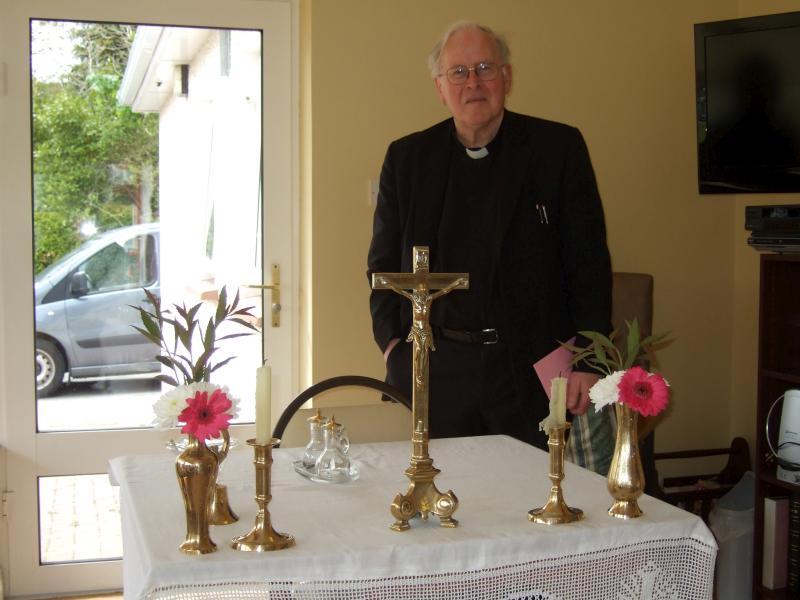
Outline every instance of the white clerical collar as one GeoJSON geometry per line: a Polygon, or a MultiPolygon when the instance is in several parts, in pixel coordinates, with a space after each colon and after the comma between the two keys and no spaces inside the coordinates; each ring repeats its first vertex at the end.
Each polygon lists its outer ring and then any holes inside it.
{"type": "Polygon", "coordinates": [[[480,159],[486,157],[489,153],[487,147],[483,147],[475,148],[471,148],[465,147],[466,154],[473,159],[480,159]]]}

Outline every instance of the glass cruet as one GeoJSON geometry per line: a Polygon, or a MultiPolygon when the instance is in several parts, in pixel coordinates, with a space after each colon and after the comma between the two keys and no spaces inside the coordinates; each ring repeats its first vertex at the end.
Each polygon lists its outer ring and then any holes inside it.
{"type": "Polygon", "coordinates": [[[316,414],[308,419],[310,434],[310,440],[306,446],[302,460],[303,466],[307,469],[311,470],[315,468],[317,459],[325,448],[323,429],[326,420],[321,414],[318,408],[316,414]]]}
{"type": "Polygon", "coordinates": [[[341,449],[337,435],[337,428],[339,424],[335,422],[334,416],[323,427],[324,445],[324,449],[317,459],[315,467],[318,476],[323,479],[336,482],[348,480],[350,475],[350,461],[341,449]]]}

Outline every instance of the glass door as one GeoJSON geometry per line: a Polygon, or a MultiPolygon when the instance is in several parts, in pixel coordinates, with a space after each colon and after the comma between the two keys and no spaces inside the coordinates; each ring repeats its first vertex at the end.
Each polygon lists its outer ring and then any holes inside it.
{"type": "Polygon", "coordinates": [[[198,305],[201,323],[213,314],[223,285],[231,298],[238,292],[242,306],[252,306],[257,334],[225,340],[217,352],[234,358],[211,377],[240,399],[240,414],[232,435],[241,440],[249,435],[254,412],[255,369],[265,355],[272,360],[276,394],[290,399],[296,377],[294,342],[293,204],[294,142],[292,51],[293,4],[284,2],[230,2],[221,10],[182,0],[163,4],[141,2],[134,8],[115,2],[80,2],[67,7],[55,2],[13,0],[2,7],[2,59],[6,75],[2,125],[5,139],[16,139],[17,154],[4,153],[0,173],[9,183],[0,249],[0,283],[7,301],[0,314],[3,374],[0,405],[6,416],[8,546],[5,589],[14,596],[121,588],[121,544],[118,497],[105,472],[108,459],[122,454],[162,452],[179,431],[155,432],[152,405],[169,386],[154,379],[164,367],[154,359],[159,350],[132,327],[139,324],[136,305],[152,310],[145,291],[161,299],[162,306],[198,305]],[[261,292],[244,284],[267,283],[280,271],[282,290],[280,326],[275,326],[270,305],[263,314],[261,292]]]}

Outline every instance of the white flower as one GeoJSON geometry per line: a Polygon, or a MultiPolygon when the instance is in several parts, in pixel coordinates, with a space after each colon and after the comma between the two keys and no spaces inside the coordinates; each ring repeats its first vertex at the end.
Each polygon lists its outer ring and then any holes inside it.
{"type": "Polygon", "coordinates": [[[186,398],[189,397],[188,392],[188,386],[180,386],[161,395],[153,406],[156,417],[153,423],[157,429],[168,429],[176,426],[178,416],[186,406],[186,398]]]}
{"type": "Polygon", "coordinates": [[[595,407],[595,412],[598,412],[608,405],[617,402],[619,397],[618,387],[621,379],[625,371],[616,371],[596,382],[589,391],[590,398],[595,407]]]}
{"type": "Polygon", "coordinates": [[[213,386],[213,387],[221,389],[226,395],[231,402],[231,406],[226,413],[230,414],[232,419],[238,418],[239,414],[239,408],[240,400],[237,398],[232,396],[230,392],[228,387],[223,385],[224,386],[213,386]]]}
{"type": "Polygon", "coordinates": [[[180,413],[187,407],[187,399],[192,398],[199,392],[206,392],[210,395],[215,389],[222,389],[232,404],[228,412],[235,419],[239,414],[239,399],[230,395],[227,386],[221,386],[207,382],[194,382],[174,388],[163,394],[153,406],[156,417],[153,422],[156,429],[169,429],[177,426],[180,413]]]}

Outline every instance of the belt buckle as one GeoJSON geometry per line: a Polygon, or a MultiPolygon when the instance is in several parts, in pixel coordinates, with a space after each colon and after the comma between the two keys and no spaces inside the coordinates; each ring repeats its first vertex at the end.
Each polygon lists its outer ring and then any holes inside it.
{"type": "Polygon", "coordinates": [[[499,341],[499,336],[496,329],[490,329],[492,328],[488,329],[482,329],[482,333],[493,333],[495,334],[494,338],[490,341],[483,341],[482,344],[487,345],[495,344],[499,341]]]}

